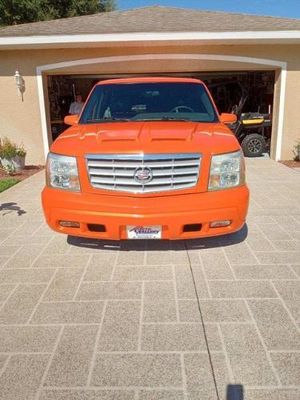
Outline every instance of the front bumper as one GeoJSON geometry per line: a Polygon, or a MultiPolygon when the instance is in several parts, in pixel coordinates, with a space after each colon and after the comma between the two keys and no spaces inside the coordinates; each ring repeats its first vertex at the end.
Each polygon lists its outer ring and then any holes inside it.
{"type": "Polygon", "coordinates": [[[127,238],[126,225],[142,226],[162,225],[162,239],[187,239],[222,235],[232,233],[241,229],[244,224],[248,208],[249,194],[247,186],[241,187],[219,191],[168,196],[138,197],[114,196],[67,192],[46,187],[42,193],[42,203],[47,223],[53,230],[70,235],[92,238],[118,240],[127,238]],[[228,220],[232,221],[230,225],[226,227],[210,228],[210,222],[218,220],[228,220]],[[67,221],[75,221],[81,223],[79,228],[62,227],[58,222],[62,220],[67,221]],[[201,230],[189,232],[184,231],[184,226],[188,224],[201,224],[201,230]],[[105,226],[105,232],[94,232],[89,229],[89,224],[100,224],[105,226]]]}

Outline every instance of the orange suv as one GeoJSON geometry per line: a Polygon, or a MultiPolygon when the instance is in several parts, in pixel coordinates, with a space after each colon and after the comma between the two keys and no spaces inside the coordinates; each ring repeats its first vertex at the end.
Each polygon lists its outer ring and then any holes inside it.
{"type": "Polygon", "coordinates": [[[67,116],[64,121],[71,126],[53,142],[47,161],[46,186],[42,193],[43,208],[48,225],[56,231],[75,236],[104,239],[186,239],[221,235],[237,231],[244,225],[248,207],[249,192],[245,182],[244,158],[239,143],[226,124],[234,122],[236,117],[231,114],[219,114],[206,86],[199,80],[187,78],[160,78],[155,77],[106,80],[95,85],[82,111],[80,116],[67,116]]]}

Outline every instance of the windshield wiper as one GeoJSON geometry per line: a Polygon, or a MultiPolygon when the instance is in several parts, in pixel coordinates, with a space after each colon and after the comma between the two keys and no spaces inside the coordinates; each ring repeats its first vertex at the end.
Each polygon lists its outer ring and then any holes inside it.
{"type": "Polygon", "coordinates": [[[184,118],[179,118],[173,117],[163,116],[161,119],[161,120],[166,121],[180,121],[189,122],[192,120],[184,118]]]}
{"type": "Polygon", "coordinates": [[[96,123],[115,122],[133,122],[152,121],[178,121],[189,122],[193,122],[195,121],[188,119],[184,118],[180,118],[164,116],[160,118],[152,118],[146,119],[148,118],[136,119],[116,118],[115,117],[102,119],[104,118],[96,119],[90,119],[86,120],[86,123],[96,123]]]}
{"type": "Polygon", "coordinates": [[[95,122],[96,123],[114,122],[126,122],[131,121],[131,119],[119,118],[104,118],[99,119],[90,119],[86,120],[86,122],[91,123],[95,122]]]}
{"type": "Polygon", "coordinates": [[[149,122],[154,121],[177,121],[190,122],[193,120],[181,118],[167,117],[164,117],[160,118],[152,118],[146,119],[146,118],[130,120],[133,121],[145,121],[149,122]]]}

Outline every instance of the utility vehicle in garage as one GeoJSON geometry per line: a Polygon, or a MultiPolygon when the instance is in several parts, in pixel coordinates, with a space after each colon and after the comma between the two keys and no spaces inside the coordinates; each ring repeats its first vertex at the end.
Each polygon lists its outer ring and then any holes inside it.
{"type": "MultiPolygon", "coordinates": [[[[268,151],[270,147],[272,126],[271,103],[268,107],[268,113],[264,113],[260,112],[260,104],[259,100],[255,106],[257,107],[257,111],[253,111],[254,102],[253,99],[254,95],[251,91],[251,84],[244,82],[243,84],[237,80],[223,80],[211,85],[210,88],[214,89],[219,88],[223,90],[232,93],[232,96],[226,105],[230,107],[229,111],[237,115],[237,120],[235,123],[230,125],[231,130],[234,132],[240,144],[245,155],[249,157],[260,157],[263,153],[268,151]],[[239,98],[237,104],[230,104],[233,100],[235,96],[233,94],[237,95],[238,92],[239,98]],[[252,98],[251,102],[248,101],[252,98]]],[[[261,88],[258,87],[258,93],[261,88]]]]}

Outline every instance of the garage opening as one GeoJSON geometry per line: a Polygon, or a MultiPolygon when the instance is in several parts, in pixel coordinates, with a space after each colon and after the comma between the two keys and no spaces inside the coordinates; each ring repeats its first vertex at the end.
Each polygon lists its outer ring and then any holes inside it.
{"type": "MultiPolygon", "coordinates": [[[[235,112],[238,117],[238,122],[231,127],[242,145],[247,156],[245,143],[252,149],[252,156],[261,155],[259,149],[262,144],[264,153],[270,152],[271,143],[275,75],[275,71],[222,71],[220,72],[200,72],[147,74],[153,76],[176,76],[197,78],[203,80],[210,90],[220,113],[225,112],[235,112]]],[[[70,106],[78,94],[85,100],[95,83],[104,79],[135,76],[146,76],[146,74],[120,74],[116,75],[47,75],[49,112],[51,132],[51,139],[55,140],[67,127],[63,121],[64,117],[69,114],[70,106]]]]}

